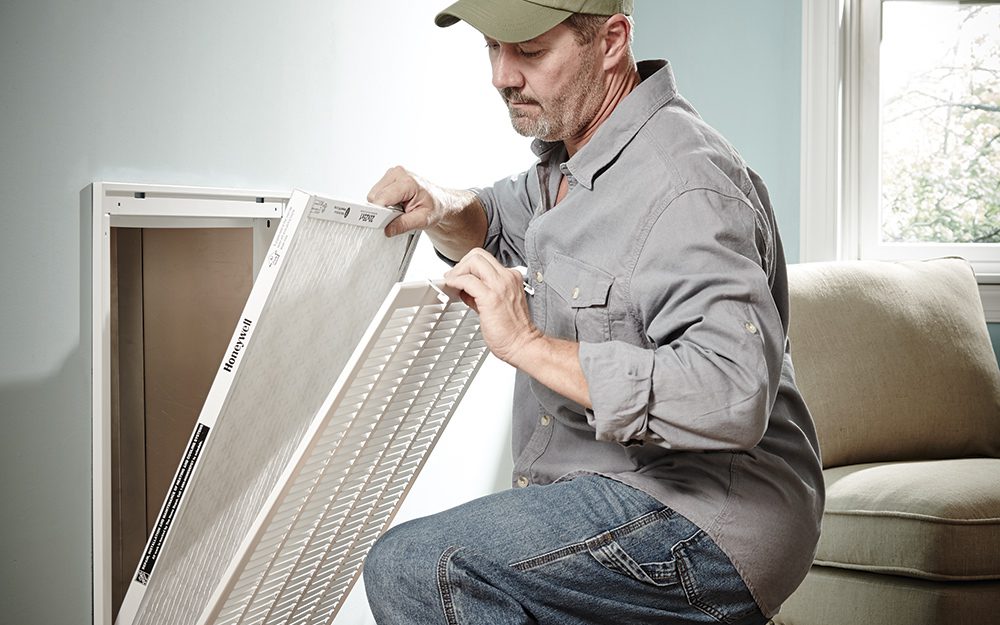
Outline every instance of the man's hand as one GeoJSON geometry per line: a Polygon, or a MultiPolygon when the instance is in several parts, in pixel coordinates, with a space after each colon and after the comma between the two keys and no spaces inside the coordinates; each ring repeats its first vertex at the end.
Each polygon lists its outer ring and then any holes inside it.
{"type": "Polygon", "coordinates": [[[427,229],[438,224],[446,214],[448,201],[445,191],[399,166],[388,170],[381,180],[376,183],[368,193],[367,200],[372,203],[385,206],[397,205],[402,207],[405,213],[391,222],[386,228],[386,236],[393,236],[416,229],[427,229]]]}
{"type": "Polygon", "coordinates": [[[466,190],[444,189],[396,165],[381,178],[368,193],[367,200],[372,203],[384,206],[402,206],[404,213],[389,223],[385,229],[386,236],[394,236],[417,229],[425,230],[439,251],[449,258],[461,258],[470,249],[484,245],[487,225],[485,213],[474,193],[466,190]]]}
{"type": "Polygon", "coordinates": [[[475,248],[465,255],[459,263],[444,275],[447,285],[459,290],[462,298],[468,305],[479,313],[482,335],[492,353],[502,360],[515,366],[519,366],[519,355],[523,356],[529,344],[542,338],[542,334],[532,322],[523,286],[523,277],[518,270],[505,268],[491,255],[480,248],[475,248]]]}
{"type": "Polygon", "coordinates": [[[546,337],[532,322],[523,286],[523,278],[519,271],[503,267],[495,258],[481,248],[472,249],[452,270],[445,274],[445,284],[459,290],[463,301],[479,313],[481,333],[492,353],[555,391],[587,408],[591,407],[588,384],[579,362],[579,343],[546,337]]]}

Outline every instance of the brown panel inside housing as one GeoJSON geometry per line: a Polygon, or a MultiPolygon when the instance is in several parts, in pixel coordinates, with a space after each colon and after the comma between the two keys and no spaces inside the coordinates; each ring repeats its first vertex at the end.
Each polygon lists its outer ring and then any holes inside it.
{"type": "Polygon", "coordinates": [[[253,240],[250,228],[111,228],[112,440],[112,585],[114,613],[118,609],[204,401],[252,286],[253,272],[253,240]]]}

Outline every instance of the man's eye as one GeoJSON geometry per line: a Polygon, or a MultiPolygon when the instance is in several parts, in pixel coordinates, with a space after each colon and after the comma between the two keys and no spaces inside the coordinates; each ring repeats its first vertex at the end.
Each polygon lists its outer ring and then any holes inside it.
{"type": "Polygon", "coordinates": [[[544,50],[537,50],[533,51],[523,50],[519,50],[522,57],[529,58],[535,58],[541,56],[544,52],[544,50]]]}

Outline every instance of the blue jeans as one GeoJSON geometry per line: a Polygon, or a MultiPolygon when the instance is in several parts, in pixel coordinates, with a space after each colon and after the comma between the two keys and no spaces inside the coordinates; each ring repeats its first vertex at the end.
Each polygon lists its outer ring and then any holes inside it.
{"type": "Polygon", "coordinates": [[[487,496],[435,515],[408,522],[391,529],[374,545],[363,568],[369,602],[378,625],[555,625],[728,623],[738,625],[759,625],[767,622],[727,556],[693,523],[643,492],[607,478],[587,475],[553,484],[511,490],[487,496]]]}

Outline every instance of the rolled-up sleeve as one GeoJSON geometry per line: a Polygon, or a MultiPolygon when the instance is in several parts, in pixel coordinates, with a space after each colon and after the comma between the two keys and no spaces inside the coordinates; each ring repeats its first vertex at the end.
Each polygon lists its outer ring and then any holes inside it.
{"type": "Polygon", "coordinates": [[[726,450],[753,448],[762,437],[776,396],[786,335],[770,289],[767,269],[763,268],[761,242],[767,240],[767,220],[744,199],[729,197],[714,191],[696,190],[681,194],[664,209],[648,228],[626,290],[632,313],[645,328],[648,347],[619,341],[580,344],[579,360],[588,384],[592,406],[587,416],[599,439],[629,444],[650,443],[673,449],[726,450]]]}

